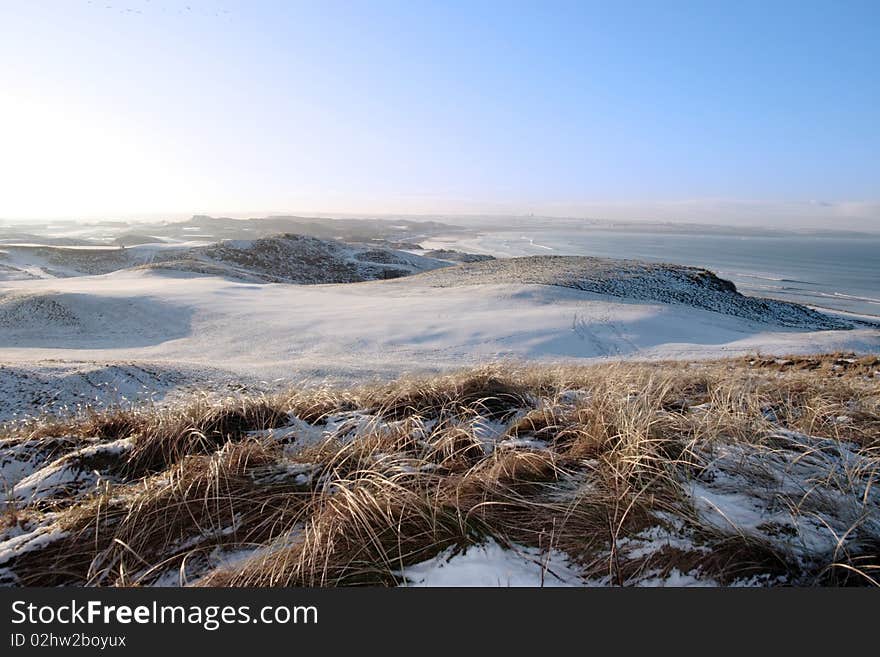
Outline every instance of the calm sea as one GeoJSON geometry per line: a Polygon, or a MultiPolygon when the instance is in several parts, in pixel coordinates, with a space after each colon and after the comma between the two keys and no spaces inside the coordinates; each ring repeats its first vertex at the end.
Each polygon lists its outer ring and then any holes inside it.
{"type": "Polygon", "coordinates": [[[492,232],[467,241],[468,245],[481,251],[507,256],[540,254],[585,255],[640,259],[705,267],[734,282],[743,293],[769,297],[853,313],[880,316],[880,236],[854,238],[798,236],[772,237],[615,232],[611,231],[541,231],[492,232]]]}

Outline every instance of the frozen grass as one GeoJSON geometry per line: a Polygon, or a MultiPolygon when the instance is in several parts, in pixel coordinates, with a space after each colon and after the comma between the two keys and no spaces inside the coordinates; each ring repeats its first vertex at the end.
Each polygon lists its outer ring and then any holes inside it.
{"type": "Polygon", "coordinates": [[[198,399],[183,407],[144,407],[37,421],[8,427],[0,445],[0,472],[8,493],[0,521],[0,577],[12,585],[105,585],[308,586],[441,584],[724,585],[874,585],[880,577],[880,495],[877,491],[880,442],[880,358],[839,355],[694,363],[608,364],[586,367],[517,367],[496,365],[449,375],[347,389],[325,387],[221,402],[198,399]]]}

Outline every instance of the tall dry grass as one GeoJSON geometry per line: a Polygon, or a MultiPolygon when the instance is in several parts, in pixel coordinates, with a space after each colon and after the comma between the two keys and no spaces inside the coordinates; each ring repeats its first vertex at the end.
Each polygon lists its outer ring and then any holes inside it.
{"type": "Polygon", "coordinates": [[[6,565],[20,584],[140,585],[158,582],[226,586],[397,585],[406,566],[491,538],[503,544],[562,550],[577,562],[586,581],[620,585],[687,571],[723,585],[746,580],[801,584],[863,584],[877,581],[880,537],[865,482],[875,481],[880,431],[880,360],[829,355],[811,360],[757,358],[709,363],[606,364],[589,367],[522,367],[499,365],[451,374],[350,389],[316,388],[271,396],[215,401],[200,398],[189,407],[119,410],[10,428],[0,447],[51,444],[54,457],[87,441],[129,439],[132,446],[104,467],[108,475],[97,489],[75,499],[16,503],[16,517],[4,523],[50,527],[57,538],[11,558],[6,565]],[[793,469],[827,451],[821,439],[857,455],[828,466],[827,475],[799,498],[768,492],[768,505],[790,505],[799,517],[833,513],[854,523],[834,551],[813,555],[781,548],[771,533],[747,532],[709,522],[694,502],[691,485],[719,465],[718,454],[735,448],[745,455],[731,473],[757,489],[773,484],[779,473],[768,466],[784,457],[793,469]],[[649,532],[682,537],[650,549],[632,549],[649,532]],[[808,447],[788,444],[784,430],[811,437],[808,447]],[[247,556],[231,564],[211,555],[247,550],[247,556]],[[828,511],[817,490],[842,508],[828,511]]]}

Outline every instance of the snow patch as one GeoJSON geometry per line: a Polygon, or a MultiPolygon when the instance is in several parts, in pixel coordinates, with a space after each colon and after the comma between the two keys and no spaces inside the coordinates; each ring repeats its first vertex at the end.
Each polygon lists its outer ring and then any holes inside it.
{"type": "Polygon", "coordinates": [[[582,586],[584,582],[577,569],[566,554],[557,550],[542,552],[535,548],[521,546],[503,547],[492,539],[480,545],[472,545],[463,550],[456,548],[449,548],[434,558],[403,569],[398,575],[406,580],[402,586],[447,587],[551,587],[582,586]]]}
{"type": "Polygon", "coordinates": [[[708,461],[706,467],[689,485],[695,509],[701,522],[719,531],[746,535],[760,539],[804,563],[831,558],[880,535],[880,492],[877,487],[880,470],[880,460],[859,450],[857,445],[810,436],[789,430],[780,430],[762,447],[722,442],[701,451],[708,461]]]}

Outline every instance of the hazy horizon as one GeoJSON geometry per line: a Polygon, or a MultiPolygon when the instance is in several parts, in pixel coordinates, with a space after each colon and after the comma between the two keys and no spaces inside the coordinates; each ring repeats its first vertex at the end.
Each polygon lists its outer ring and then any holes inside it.
{"type": "Polygon", "coordinates": [[[590,219],[880,231],[880,133],[875,129],[880,86],[876,70],[880,47],[875,37],[880,8],[875,2],[742,4],[713,8],[700,3],[635,3],[623,8],[580,2],[547,5],[492,3],[407,6],[393,3],[190,2],[186,5],[164,1],[32,2],[5,0],[0,6],[5,38],[0,43],[0,83],[11,92],[0,107],[0,185],[0,219],[19,221],[182,218],[191,215],[534,215],[590,219]]]}
{"type": "Polygon", "coordinates": [[[676,208],[689,206],[688,202],[680,204],[664,204],[648,217],[645,212],[633,212],[628,205],[623,204],[604,214],[550,213],[529,211],[519,212],[492,212],[490,208],[483,212],[439,212],[435,211],[413,212],[332,212],[314,209],[265,209],[238,211],[205,211],[113,214],[82,216],[0,217],[0,225],[37,225],[51,223],[94,223],[120,221],[133,224],[171,222],[183,222],[197,216],[246,220],[270,217],[295,217],[329,219],[385,219],[436,220],[458,223],[464,226],[482,224],[494,224],[531,218],[548,221],[623,224],[712,226],[722,228],[762,229],[784,231],[812,231],[880,233],[880,221],[875,221],[873,214],[861,218],[848,215],[847,205],[836,206],[809,204],[793,204],[779,207],[776,215],[768,211],[766,204],[756,203],[736,203],[726,212],[706,210],[697,213],[679,212],[676,208]],[[735,221],[731,220],[731,212],[735,212],[735,221]],[[798,208],[806,211],[797,215],[798,208]],[[810,210],[814,215],[808,218],[810,210]]]}

